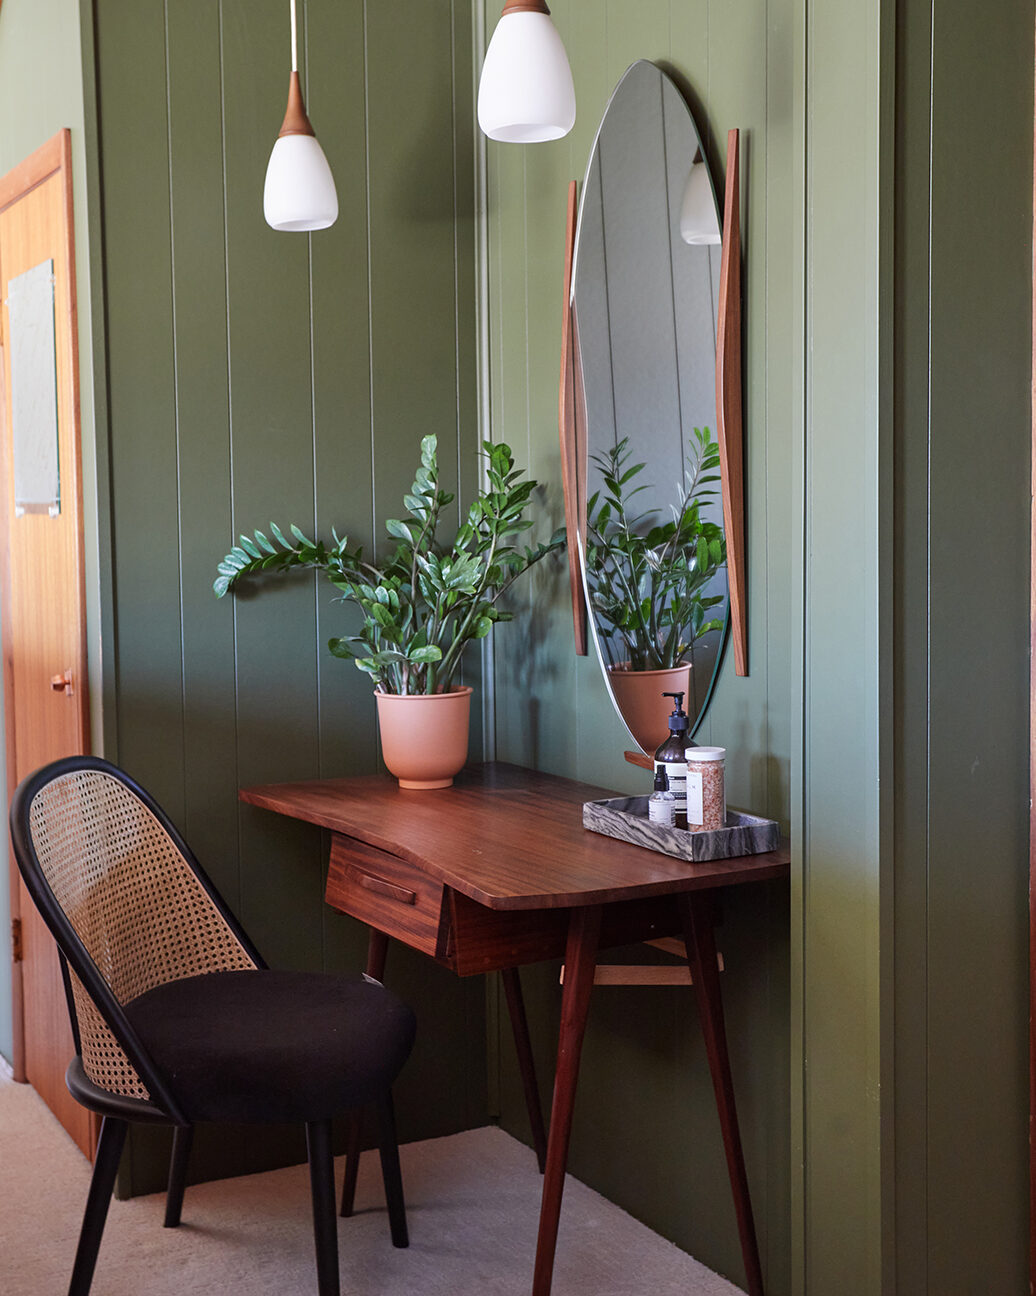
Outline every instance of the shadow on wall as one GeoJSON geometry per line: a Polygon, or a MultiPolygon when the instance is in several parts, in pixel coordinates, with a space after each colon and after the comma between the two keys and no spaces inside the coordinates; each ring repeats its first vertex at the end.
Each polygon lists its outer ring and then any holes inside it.
{"type": "MultiPolygon", "coordinates": [[[[557,630],[560,624],[567,633],[570,622],[567,580],[561,580],[568,559],[562,550],[530,569],[515,588],[518,594],[507,603],[516,619],[494,630],[494,634],[506,639],[506,658],[514,671],[511,684],[521,698],[520,717],[516,723],[523,763],[538,767],[547,754],[541,748],[542,697],[554,695],[556,682],[569,674],[568,656],[571,650],[567,644],[564,653],[558,653],[557,630]]],[[[539,520],[536,529],[518,538],[519,543],[536,544],[529,536],[546,540],[563,522],[563,505],[559,490],[539,485],[533,495],[533,516],[539,520]]]]}

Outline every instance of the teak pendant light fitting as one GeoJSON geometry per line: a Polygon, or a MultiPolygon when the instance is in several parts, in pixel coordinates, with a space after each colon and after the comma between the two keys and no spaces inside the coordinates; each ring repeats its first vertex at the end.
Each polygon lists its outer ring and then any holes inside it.
{"type": "Polygon", "coordinates": [[[297,67],[296,2],[290,0],[292,66],[285,117],[268,163],[264,189],[264,215],[269,226],[282,231],[308,231],[328,228],[338,218],[338,201],[333,175],[306,113],[297,67]]]}
{"type": "Polygon", "coordinates": [[[525,143],[552,140],[566,135],[575,124],[576,106],[573,79],[563,43],[550,18],[550,11],[544,0],[507,0],[485,56],[478,93],[478,121],[483,133],[494,140],[525,143]]]}

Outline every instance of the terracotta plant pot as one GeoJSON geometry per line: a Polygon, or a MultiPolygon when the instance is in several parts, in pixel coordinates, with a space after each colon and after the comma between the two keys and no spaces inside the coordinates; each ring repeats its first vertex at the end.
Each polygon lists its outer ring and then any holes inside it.
{"type": "Polygon", "coordinates": [[[684,664],[673,668],[644,671],[634,671],[617,667],[608,668],[608,678],[618,710],[640,747],[650,756],[669,735],[667,720],[673,709],[673,699],[664,697],[663,693],[683,692],[685,709],[690,693],[690,664],[684,664]]]}
{"type": "Polygon", "coordinates": [[[375,693],[383,759],[388,770],[397,777],[400,787],[407,789],[432,789],[449,787],[467,760],[471,686],[464,686],[449,693],[408,695],[375,693]]]}

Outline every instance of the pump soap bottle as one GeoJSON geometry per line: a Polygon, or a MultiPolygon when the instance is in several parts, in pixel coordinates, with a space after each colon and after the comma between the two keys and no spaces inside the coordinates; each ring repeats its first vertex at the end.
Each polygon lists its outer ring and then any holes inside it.
{"type": "Polygon", "coordinates": [[[654,761],[655,773],[663,769],[668,778],[669,789],[674,799],[674,826],[687,829],[687,765],[686,758],[688,718],[682,707],[684,692],[661,694],[674,699],[674,709],[668,718],[669,736],[656,750],[654,761]]]}

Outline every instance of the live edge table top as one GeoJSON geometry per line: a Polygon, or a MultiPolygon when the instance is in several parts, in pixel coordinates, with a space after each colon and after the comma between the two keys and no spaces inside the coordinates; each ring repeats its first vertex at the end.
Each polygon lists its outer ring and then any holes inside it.
{"type": "Polygon", "coordinates": [[[387,775],[254,786],[240,790],[240,798],[247,803],[326,828],[408,861],[424,873],[493,910],[559,909],[652,897],[785,877],[790,869],[787,845],[769,853],[696,863],[680,860],[583,829],[581,803],[613,795],[608,790],[507,764],[491,763],[464,769],[451,788],[426,791],[404,791],[387,775]]]}

